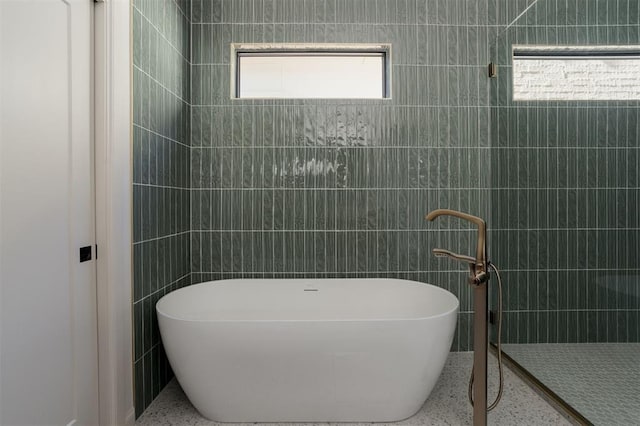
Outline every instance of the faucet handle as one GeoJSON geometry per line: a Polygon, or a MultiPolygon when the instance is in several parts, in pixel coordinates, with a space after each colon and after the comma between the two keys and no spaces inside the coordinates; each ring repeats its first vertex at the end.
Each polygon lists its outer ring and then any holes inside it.
{"type": "Polygon", "coordinates": [[[482,271],[474,275],[472,274],[469,278],[469,284],[473,286],[479,286],[483,284],[488,281],[490,277],[489,272],[482,271]]]}

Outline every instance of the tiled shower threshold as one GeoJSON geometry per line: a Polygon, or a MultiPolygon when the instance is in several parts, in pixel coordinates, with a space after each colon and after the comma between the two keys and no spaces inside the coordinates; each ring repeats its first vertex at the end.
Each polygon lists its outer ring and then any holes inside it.
{"type": "Polygon", "coordinates": [[[502,344],[503,351],[512,359],[559,398],[595,425],[629,425],[638,424],[640,417],[640,343],[577,343],[573,344],[502,344]]]}
{"type": "MultiPolygon", "coordinates": [[[[472,425],[472,410],[467,400],[467,387],[472,361],[472,352],[451,352],[442,374],[434,390],[419,412],[411,418],[390,425],[408,426],[417,425],[472,425]]],[[[571,425],[565,418],[509,369],[505,369],[505,389],[503,398],[497,408],[488,414],[488,425],[571,425]]],[[[175,378],[169,384],[152,403],[137,421],[137,425],[153,425],[176,426],[180,425],[199,426],[212,426],[220,424],[204,419],[189,402],[175,378]]],[[[497,370],[494,357],[490,357],[489,374],[489,399],[493,398],[497,391],[497,370]]],[[[348,423],[352,426],[371,423],[348,423]]],[[[384,425],[390,423],[375,423],[375,425],[384,425]]]]}

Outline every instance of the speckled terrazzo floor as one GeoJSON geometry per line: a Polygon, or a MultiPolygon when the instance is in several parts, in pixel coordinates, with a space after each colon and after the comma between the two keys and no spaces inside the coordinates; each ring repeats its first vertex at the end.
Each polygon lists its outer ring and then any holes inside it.
{"type": "Polygon", "coordinates": [[[580,343],[578,344],[515,344],[503,345],[503,350],[522,366],[535,376],[560,397],[575,408],[595,425],[640,425],[640,343],[580,343]]]}
{"type": "MultiPolygon", "coordinates": [[[[471,352],[459,353],[452,352],[436,387],[420,411],[412,417],[401,422],[390,424],[394,425],[472,425],[471,408],[467,401],[467,386],[472,360],[471,352]]],[[[565,425],[571,424],[513,373],[508,368],[505,372],[505,389],[503,398],[499,406],[489,414],[488,423],[494,425],[565,425]]],[[[202,417],[188,401],[178,383],[174,379],[160,394],[137,421],[136,425],[173,426],[181,425],[198,426],[212,426],[218,424],[202,417]]],[[[497,370],[495,366],[495,358],[490,358],[490,400],[494,397],[497,386],[497,370]]],[[[348,425],[360,425],[355,422],[348,425]]],[[[376,425],[383,425],[386,423],[376,423],[376,425]]]]}

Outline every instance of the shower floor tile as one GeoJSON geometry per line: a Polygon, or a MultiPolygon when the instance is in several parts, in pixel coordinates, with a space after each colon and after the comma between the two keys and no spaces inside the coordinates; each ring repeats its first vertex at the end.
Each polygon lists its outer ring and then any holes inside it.
{"type": "MultiPolygon", "coordinates": [[[[397,425],[472,425],[472,409],[467,400],[467,387],[472,361],[472,352],[451,352],[443,372],[434,390],[419,412],[408,420],[390,424],[397,425]]],[[[513,373],[509,369],[505,369],[505,388],[502,400],[496,409],[488,414],[488,423],[492,425],[571,425],[567,420],[513,373]]],[[[220,424],[204,419],[189,402],[176,380],[174,378],[136,422],[137,425],[155,425],[176,426],[181,425],[204,426],[212,426],[220,424]]],[[[490,384],[489,391],[491,401],[497,392],[497,370],[494,358],[490,358],[489,374],[490,384]]],[[[375,423],[375,425],[385,425],[385,423],[375,423]]],[[[354,426],[359,424],[349,423],[354,426]]]]}
{"type": "Polygon", "coordinates": [[[580,343],[576,344],[504,344],[502,350],[588,419],[596,425],[631,425],[640,423],[640,343],[580,343]]]}

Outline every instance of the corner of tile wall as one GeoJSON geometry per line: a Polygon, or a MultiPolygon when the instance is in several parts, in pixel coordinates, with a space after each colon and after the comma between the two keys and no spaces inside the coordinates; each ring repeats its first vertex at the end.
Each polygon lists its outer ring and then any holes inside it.
{"type": "Polygon", "coordinates": [[[136,0],[133,5],[134,118],[133,123],[133,212],[134,234],[133,252],[134,372],[136,417],[140,415],[173,376],[159,334],[155,305],[164,294],[191,283],[190,246],[190,140],[191,104],[190,95],[190,6],[188,0],[136,0]]]}

